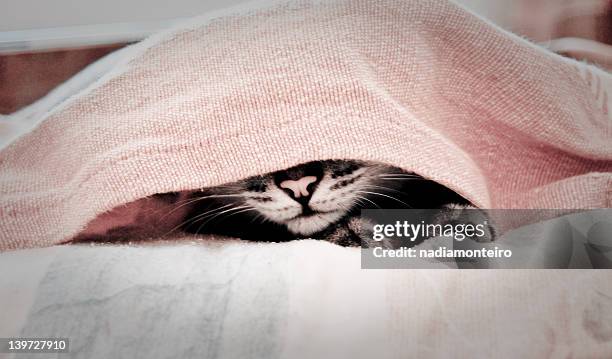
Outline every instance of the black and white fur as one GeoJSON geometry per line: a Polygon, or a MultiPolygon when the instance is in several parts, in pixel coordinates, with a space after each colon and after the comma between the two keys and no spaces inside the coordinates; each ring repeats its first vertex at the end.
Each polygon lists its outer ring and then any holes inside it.
{"type": "Polygon", "coordinates": [[[438,183],[384,164],[353,160],[328,160],[308,162],[285,170],[249,178],[233,183],[196,192],[187,201],[192,207],[182,229],[192,233],[215,233],[249,240],[284,241],[302,238],[312,238],[326,240],[345,246],[356,246],[362,244],[363,235],[359,212],[363,208],[381,208],[385,209],[414,208],[442,209],[447,208],[473,208],[469,201],[438,183]],[[285,186],[305,177],[309,179],[303,189],[304,196],[285,186]]]}

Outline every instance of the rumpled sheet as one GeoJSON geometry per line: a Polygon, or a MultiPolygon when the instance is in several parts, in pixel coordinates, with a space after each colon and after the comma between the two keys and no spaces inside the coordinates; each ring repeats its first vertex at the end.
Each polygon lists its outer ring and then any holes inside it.
{"type": "Polygon", "coordinates": [[[0,151],[0,250],[47,246],[71,240],[100,214],[155,193],[207,187],[317,159],[351,158],[384,162],[416,172],[450,187],[483,208],[604,208],[611,204],[612,124],[609,111],[611,76],[600,69],[557,56],[478,18],[454,4],[440,0],[394,1],[336,1],[324,2],[299,1],[205,15],[180,28],[155,36],[124,51],[114,59],[112,68],[76,94],[50,108],[39,106],[8,118],[13,122],[24,116],[36,124],[34,129],[24,134],[0,151]]]}
{"type": "MultiPolygon", "coordinates": [[[[0,277],[1,336],[70,338],[70,358],[103,358],[292,358],[610,358],[612,354],[612,292],[609,270],[587,271],[473,270],[360,270],[359,250],[310,240],[278,244],[259,244],[232,240],[203,241],[176,237],[177,242],[139,246],[92,246],[76,245],[0,253],[0,272],[12,275],[0,277]]],[[[16,354],[14,358],[38,358],[41,354],[16,354]]]]}

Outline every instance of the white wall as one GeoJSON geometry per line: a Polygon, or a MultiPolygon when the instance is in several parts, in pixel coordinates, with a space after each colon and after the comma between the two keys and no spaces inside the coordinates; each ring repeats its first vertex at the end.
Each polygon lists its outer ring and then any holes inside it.
{"type": "Polygon", "coordinates": [[[184,17],[194,16],[209,10],[231,6],[238,3],[245,2],[245,0],[0,0],[0,31],[24,30],[65,26],[86,25],[131,22],[145,22],[184,17]]]}
{"type": "Polygon", "coordinates": [[[153,33],[168,27],[179,19],[195,16],[213,10],[233,6],[247,0],[174,0],[170,1],[160,0],[0,0],[0,54],[5,54],[96,45],[137,41],[153,33]]]}
{"type": "MultiPolygon", "coordinates": [[[[209,11],[247,2],[247,0],[0,0],[0,53],[11,53],[125,42],[136,41],[154,32],[164,29],[179,19],[198,15],[209,11]]],[[[457,0],[473,10],[503,25],[512,14],[513,0],[457,0]]]]}

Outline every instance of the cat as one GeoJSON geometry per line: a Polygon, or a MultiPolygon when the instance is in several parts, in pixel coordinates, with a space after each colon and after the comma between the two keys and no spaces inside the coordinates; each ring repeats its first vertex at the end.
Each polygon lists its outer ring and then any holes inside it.
{"type": "MultiPolygon", "coordinates": [[[[447,222],[460,219],[456,215],[462,208],[471,209],[475,208],[469,201],[441,184],[395,167],[367,161],[339,159],[307,162],[285,170],[252,177],[232,183],[195,192],[182,202],[191,205],[182,229],[190,233],[201,233],[217,234],[257,241],[273,241],[277,242],[303,238],[323,239],[342,246],[370,245],[367,229],[373,225],[360,216],[360,209],[406,209],[413,208],[442,209],[440,219],[447,222]]],[[[492,226],[487,229],[487,235],[484,240],[494,240],[495,232],[492,226]]],[[[486,211],[471,212],[486,217],[486,211]]]]}

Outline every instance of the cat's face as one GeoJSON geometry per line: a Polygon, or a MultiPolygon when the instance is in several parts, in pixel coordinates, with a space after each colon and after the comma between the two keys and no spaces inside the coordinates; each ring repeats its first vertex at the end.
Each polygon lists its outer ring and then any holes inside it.
{"type": "Polygon", "coordinates": [[[401,169],[383,164],[356,160],[326,160],[306,163],[288,169],[249,178],[229,184],[204,189],[183,204],[177,205],[177,209],[187,205],[193,206],[183,228],[190,233],[214,233],[256,240],[268,238],[283,240],[308,237],[325,238],[333,231],[346,223],[348,219],[359,216],[359,210],[370,208],[442,208],[448,204],[470,204],[465,199],[442,185],[401,169]]]}
{"type": "Polygon", "coordinates": [[[289,231],[300,236],[308,236],[323,230],[346,215],[358,205],[373,204],[372,196],[392,196],[394,191],[401,181],[392,180],[398,173],[397,169],[384,165],[352,160],[329,160],[312,162],[267,175],[251,177],[241,182],[243,186],[241,191],[244,203],[270,221],[286,226],[289,231]]]}

